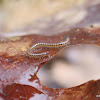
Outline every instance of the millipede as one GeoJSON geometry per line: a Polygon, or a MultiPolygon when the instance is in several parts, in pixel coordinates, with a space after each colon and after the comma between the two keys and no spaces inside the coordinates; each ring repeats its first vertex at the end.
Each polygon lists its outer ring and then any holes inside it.
{"type": "Polygon", "coordinates": [[[48,56],[50,56],[46,53],[48,52],[38,53],[36,54],[31,52],[33,51],[37,48],[42,47],[55,48],[61,47],[67,45],[69,42],[69,38],[67,37],[66,41],[57,43],[37,43],[35,44],[27,50],[27,55],[30,57],[38,58],[48,56]]]}

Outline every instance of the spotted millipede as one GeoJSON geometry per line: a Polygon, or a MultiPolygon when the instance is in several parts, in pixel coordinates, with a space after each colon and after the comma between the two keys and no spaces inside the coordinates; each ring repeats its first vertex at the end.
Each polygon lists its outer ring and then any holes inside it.
{"type": "Polygon", "coordinates": [[[61,47],[67,45],[69,42],[69,38],[67,38],[66,41],[58,43],[37,43],[30,48],[28,49],[27,54],[29,57],[40,58],[40,57],[49,56],[47,53],[47,52],[40,53],[36,54],[30,52],[36,49],[36,48],[43,47],[47,47],[51,48],[49,47],[54,48],[61,47]]]}

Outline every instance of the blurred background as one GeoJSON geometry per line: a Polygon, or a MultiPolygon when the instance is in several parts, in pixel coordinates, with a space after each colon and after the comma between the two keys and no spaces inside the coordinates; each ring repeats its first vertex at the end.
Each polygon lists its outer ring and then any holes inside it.
{"type": "MultiPolygon", "coordinates": [[[[100,0],[0,0],[0,35],[9,36],[14,36],[30,34],[31,34],[54,35],[64,31],[71,30],[69,29],[80,27],[87,27],[90,25],[99,26],[99,23],[100,17],[98,13],[100,10],[100,0]]],[[[100,47],[98,47],[94,45],[85,45],[81,46],[77,46],[66,49],[65,49],[60,52],[53,58],[47,63],[42,67],[38,73],[38,77],[40,78],[41,83],[49,87],[54,88],[66,88],[76,86],[91,80],[99,79],[100,77],[100,47]]]]}

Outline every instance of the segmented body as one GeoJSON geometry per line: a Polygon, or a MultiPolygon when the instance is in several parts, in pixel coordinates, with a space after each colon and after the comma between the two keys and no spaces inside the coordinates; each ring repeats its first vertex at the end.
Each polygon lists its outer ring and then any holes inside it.
{"type": "Polygon", "coordinates": [[[37,43],[30,48],[28,49],[27,54],[27,55],[31,57],[38,58],[46,56],[50,56],[46,53],[48,52],[38,53],[39,54],[32,53],[30,53],[36,49],[36,48],[43,47],[56,48],[64,46],[68,44],[69,40],[69,38],[67,38],[66,41],[57,43],[37,43]]]}

